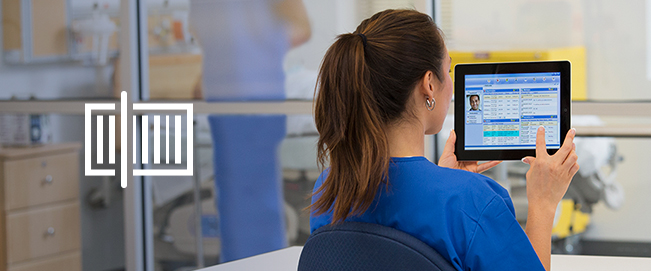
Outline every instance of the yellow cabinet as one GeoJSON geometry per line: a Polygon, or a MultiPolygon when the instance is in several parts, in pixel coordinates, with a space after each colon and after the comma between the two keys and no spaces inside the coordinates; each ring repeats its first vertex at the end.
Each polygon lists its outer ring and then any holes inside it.
{"type": "Polygon", "coordinates": [[[559,48],[546,50],[500,51],[481,51],[477,52],[459,51],[450,51],[449,53],[452,60],[451,66],[452,68],[452,78],[454,78],[454,65],[462,63],[500,62],[542,61],[549,60],[569,60],[571,63],[571,78],[572,100],[587,100],[586,79],[586,56],[584,47],[568,47],[566,48],[559,48]]]}

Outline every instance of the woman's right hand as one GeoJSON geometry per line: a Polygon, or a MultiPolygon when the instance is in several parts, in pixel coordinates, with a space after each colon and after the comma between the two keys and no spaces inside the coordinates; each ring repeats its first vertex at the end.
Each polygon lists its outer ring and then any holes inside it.
{"type": "Polygon", "coordinates": [[[525,231],[535,251],[546,270],[550,270],[551,262],[551,234],[553,226],[554,215],[558,204],[566,192],[573,177],[579,169],[573,140],[575,136],[575,129],[570,129],[560,149],[551,157],[546,151],[545,130],[542,126],[538,128],[536,139],[536,157],[526,157],[521,160],[531,166],[526,175],[526,189],[529,206],[525,231]]]}
{"type": "Polygon", "coordinates": [[[540,126],[537,131],[536,142],[536,157],[527,156],[521,160],[531,166],[526,175],[527,184],[526,189],[529,206],[541,210],[555,212],[558,204],[565,194],[572,179],[579,169],[575,147],[573,140],[575,136],[575,129],[569,130],[566,137],[561,147],[555,154],[550,156],[547,152],[545,138],[545,130],[543,126],[540,126]]]}

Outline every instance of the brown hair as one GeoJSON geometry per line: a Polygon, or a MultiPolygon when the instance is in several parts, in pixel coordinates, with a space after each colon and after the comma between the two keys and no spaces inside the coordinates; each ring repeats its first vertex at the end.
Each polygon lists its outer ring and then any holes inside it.
{"type": "Polygon", "coordinates": [[[385,131],[387,124],[401,119],[406,110],[407,102],[419,80],[430,70],[442,81],[446,75],[442,69],[445,47],[440,31],[428,15],[412,10],[384,10],[363,21],[353,33],[339,35],[334,43],[327,51],[320,67],[315,105],[315,123],[320,136],[317,147],[319,165],[324,168],[329,158],[330,166],[328,175],[321,186],[313,195],[321,195],[310,207],[317,216],[332,209],[333,214],[332,223],[343,221],[351,214],[358,215],[366,211],[370,206],[381,183],[388,184],[388,170],[390,161],[388,141],[385,131]]]}

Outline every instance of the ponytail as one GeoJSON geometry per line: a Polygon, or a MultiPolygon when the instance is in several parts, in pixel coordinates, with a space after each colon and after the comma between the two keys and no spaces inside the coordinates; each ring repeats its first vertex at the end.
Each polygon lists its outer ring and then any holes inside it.
{"type": "Polygon", "coordinates": [[[364,48],[364,36],[355,34],[342,34],[328,50],[324,58],[320,72],[318,84],[320,90],[316,99],[315,114],[316,125],[320,135],[318,143],[318,162],[323,167],[330,159],[330,171],[324,183],[316,193],[330,196],[321,196],[311,207],[315,208],[317,214],[323,214],[333,205],[333,221],[344,220],[350,213],[361,214],[369,207],[381,182],[386,179],[390,159],[387,138],[378,108],[369,85],[369,70],[365,63],[364,48]]]}
{"type": "Polygon", "coordinates": [[[404,118],[407,103],[417,82],[429,71],[433,71],[440,80],[445,75],[441,68],[445,49],[441,34],[429,16],[413,10],[385,10],[363,21],[354,33],[339,35],[333,45],[327,50],[320,68],[315,101],[315,121],[319,136],[317,155],[319,165],[324,168],[329,162],[330,168],[326,178],[313,196],[319,197],[309,207],[316,216],[332,210],[332,223],[342,221],[351,215],[361,215],[370,207],[381,184],[389,185],[388,174],[390,155],[386,129],[389,124],[404,118]]]}

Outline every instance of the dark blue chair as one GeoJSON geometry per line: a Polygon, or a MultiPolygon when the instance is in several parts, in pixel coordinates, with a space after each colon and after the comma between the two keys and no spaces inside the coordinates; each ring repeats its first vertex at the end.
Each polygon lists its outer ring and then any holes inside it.
{"type": "Polygon", "coordinates": [[[299,260],[298,271],[332,270],[343,271],[353,270],[358,271],[370,270],[374,271],[389,270],[420,270],[453,271],[457,270],[449,262],[430,246],[410,235],[399,230],[377,224],[354,222],[344,222],[339,224],[324,226],[314,231],[307,241],[303,249],[299,260]]]}

